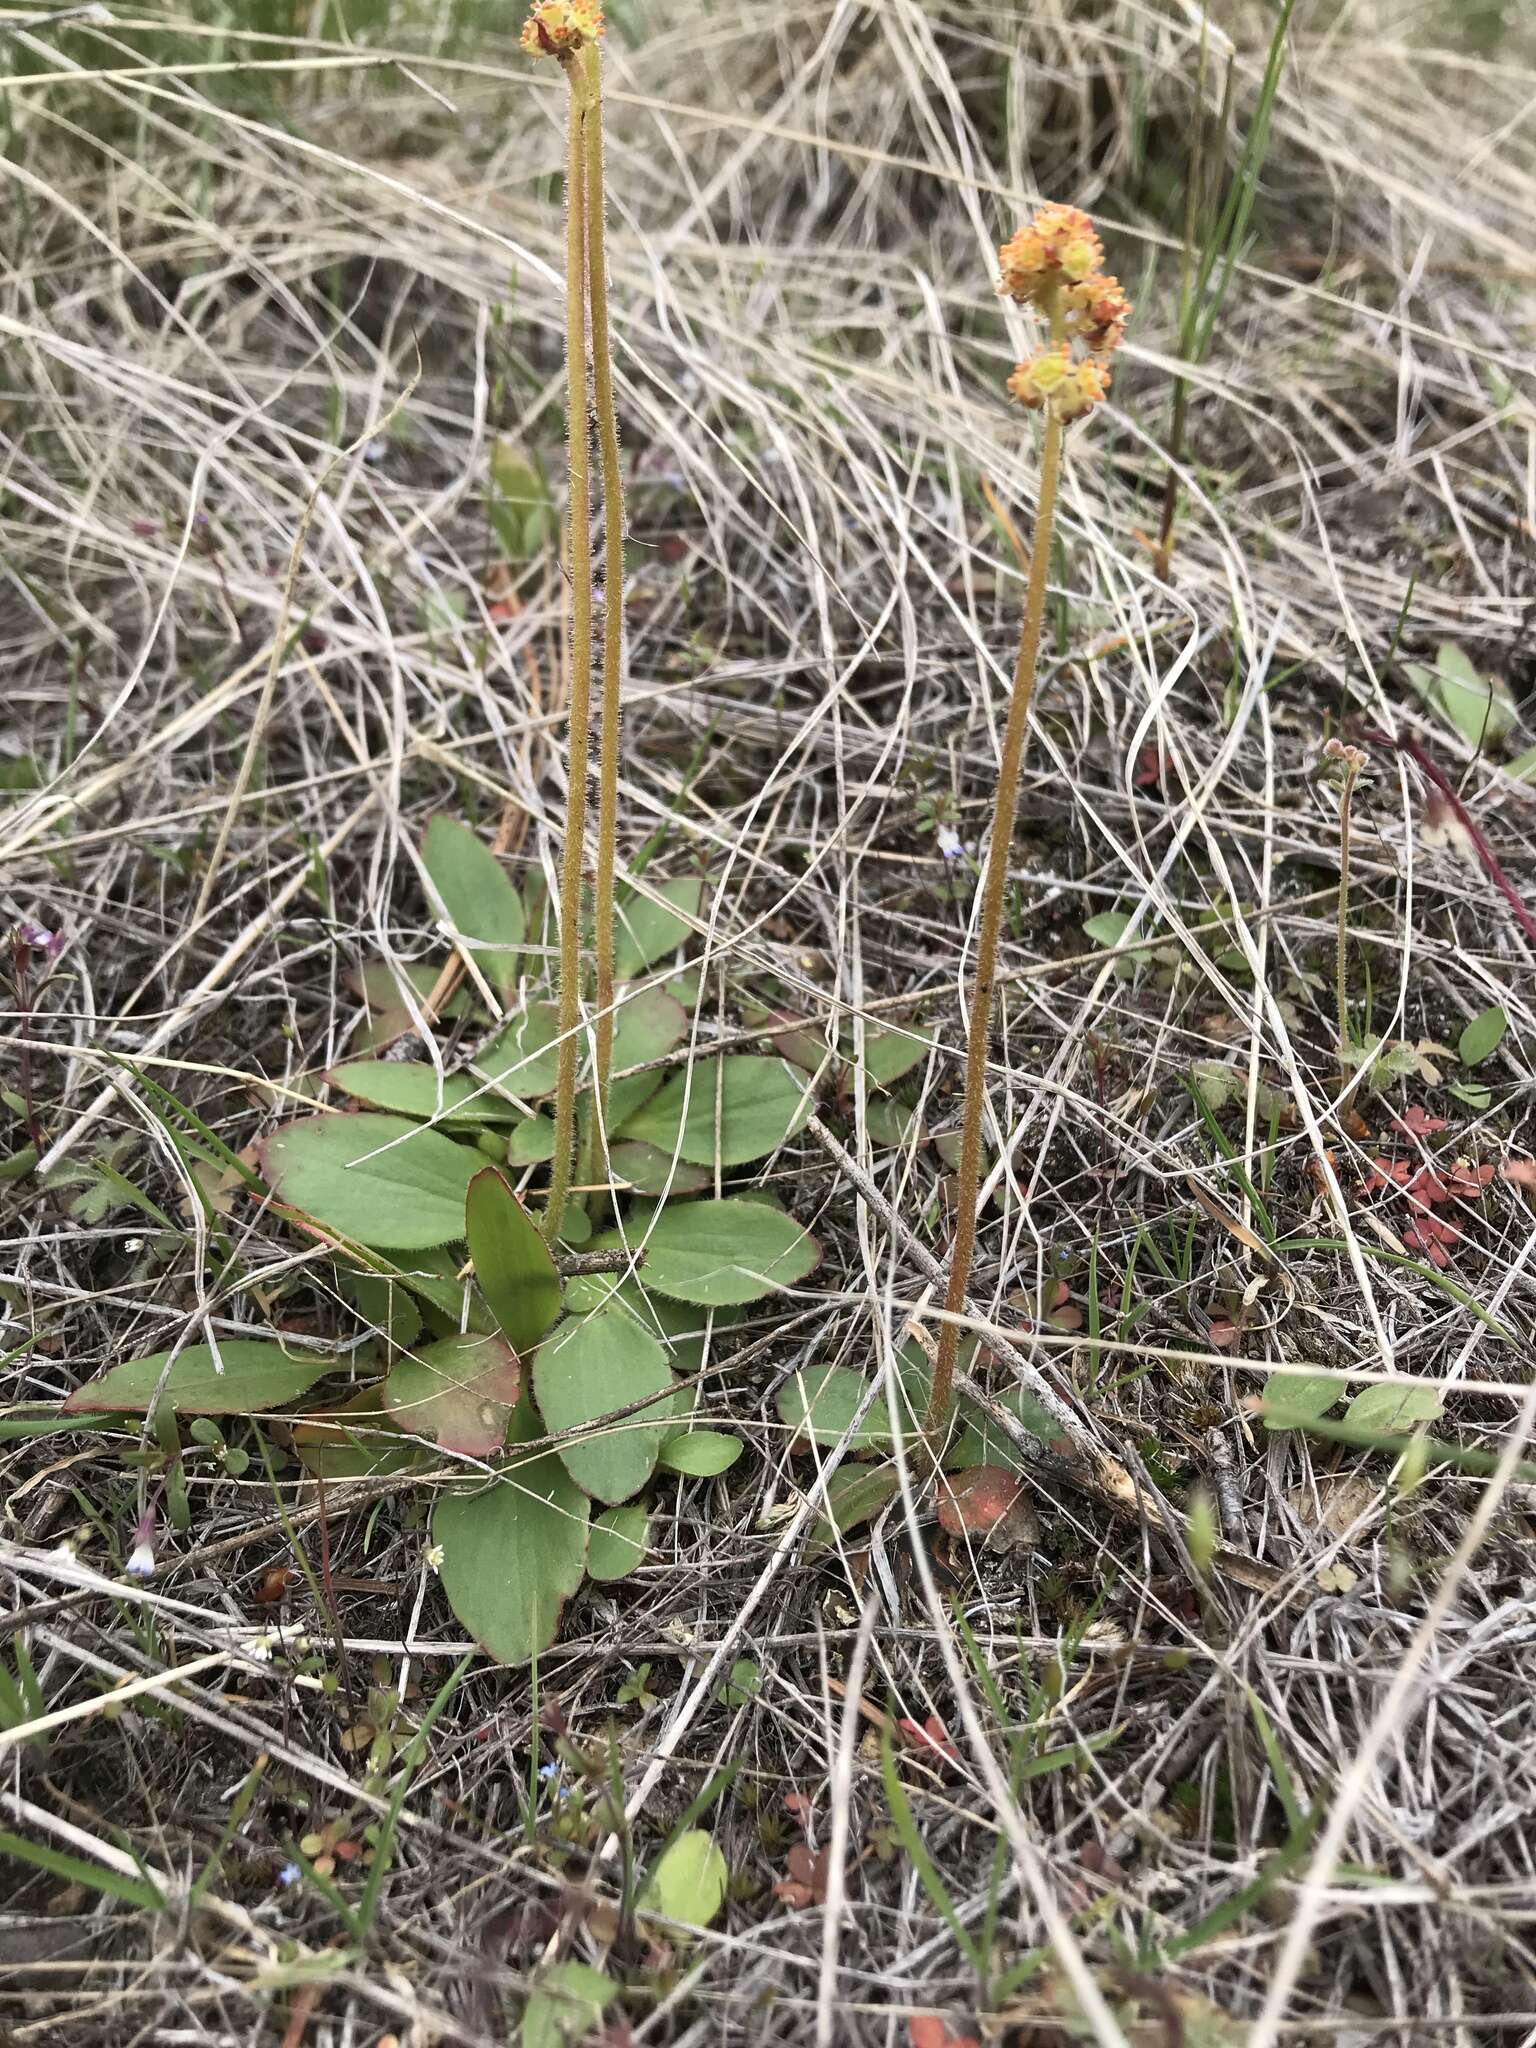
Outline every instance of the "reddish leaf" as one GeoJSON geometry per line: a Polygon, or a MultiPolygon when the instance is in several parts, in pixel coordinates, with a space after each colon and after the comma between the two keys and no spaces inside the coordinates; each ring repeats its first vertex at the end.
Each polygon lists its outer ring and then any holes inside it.
{"type": "Polygon", "coordinates": [[[1023,1489],[1023,1480],[1016,1474],[997,1466],[978,1466],[946,1482],[937,1509],[939,1524],[950,1534],[985,1534],[994,1528],[1013,1508],[1023,1489]]]}
{"type": "Polygon", "coordinates": [[[1063,1332],[1070,1333],[1082,1330],[1085,1320],[1081,1307],[1065,1299],[1061,1305],[1052,1309],[1047,1318],[1052,1327],[1063,1332]]]}
{"type": "Polygon", "coordinates": [[[791,1792],[785,1796],[783,1803],[787,1812],[803,1825],[809,1824],[813,1812],[812,1802],[804,1795],[797,1792],[791,1792]]]}
{"type": "Polygon", "coordinates": [[[266,1571],[251,1597],[257,1605],[276,1605],[282,1601],[290,1587],[300,1581],[302,1574],[296,1570],[280,1566],[273,1566],[266,1571]]]}
{"type": "Polygon", "coordinates": [[[1126,1868],[1115,1855],[1102,1844],[1096,1841],[1089,1841],[1080,1852],[1079,1861],[1084,1871],[1103,1878],[1108,1884],[1119,1884],[1124,1882],[1128,1875],[1126,1868]]]}
{"type": "Polygon", "coordinates": [[[937,1715],[931,1714],[922,1725],[910,1718],[900,1719],[899,1731],[911,1747],[949,1766],[958,1765],[958,1753],[944,1725],[937,1715]]]}
{"type": "Polygon", "coordinates": [[[1457,1226],[1445,1222],[1429,1213],[1416,1217],[1402,1232],[1403,1243],[1411,1249],[1421,1251],[1437,1269],[1445,1269],[1451,1262],[1445,1247],[1460,1240],[1463,1234],[1457,1226]]]}
{"type": "Polygon", "coordinates": [[[1418,1104],[1409,1107],[1402,1116],[1391,1119],[1397,1127],[1412,1136],[1425,1137],[1450,1128],[1449,1120],[1431,1116],[1418,1104]]]}
{"type": "Polygon", "coordinates": [[[980,2048],[980,2043],[975,2035],[954,2033],[945,2019],[935,2014],[912,2015],[908,2021],[910,2048],[980,2048]]]}
{"type": "Polygon", "coordinates": [[[518,1355],[503,1339],[470,1332],[445,1339],[398,1360],[385,1383],[383,1398],[386,1409],[397,1426],[415,1435],[434,1439],[443,1450],[470,1456],[487,1456],[505,1443],[509,1420],[520,1391],[521,1371],[518,1355]]]}
{"type": "Polygon", "coordinates": [[[1209,1343],[1220,1349],[1229,1349],[1235,1344],[1240,1334],[1238,1325],[1226,1316],[1211,1317],[1207,1334],[1209,1343]]]}
{"type": "Polygon", "coordinates": [[[1529,1190],[1536,1190],[1536,1159],[1507,1159],[1501,1169],[1502,1179],[1529,1190]]]}
{"type": "Polygon", "coordinates": [[[1360,1194],[1368,1195],[1379,1190],[1406,1185],[1412,1175],[1413,1169],[1409,1163],[1391,1160],[1381,1154],[1372,1159],[1373,1171],[1361,1185],[1360,1194]]]}
{"type": "Polygon", "coordinates": [[[1459,1158],[1453,1167],[1444,1173],[1445,1184],[1453,1197],[1466,1200],[1476,1199],[1487,1189],[1495,1175],[1495,1168],[1491,1163],[1474,1166],[1459,1158]]]}
{"type": "Polygon", "coordinates": [[[773,1885],[774,1896],[784,1903],[797,1909],[825,1903],[827,1892],[828,1851],[824,1848],[814,1853],[806,1842],[791,1846],[786,1859],[788,1878],[773,1885]]]}
{"type": "Polygon", "coordinates": [[[1449,1202],[1452,1198],[1452,1192],[1431,1167],[1421,1167],[1405,1187],[1405,1197],[1412,1206],[1421,1209],[1449,1202]]]}

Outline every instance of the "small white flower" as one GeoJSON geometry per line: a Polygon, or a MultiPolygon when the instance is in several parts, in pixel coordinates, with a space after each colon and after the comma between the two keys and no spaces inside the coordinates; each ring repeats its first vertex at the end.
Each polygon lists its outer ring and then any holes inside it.
{"type": "Polygon", "coordinates": [[[962,841],[954,828],[946,823],[937,826],[936,835],[938,850],[947,862],[963,857],[963,848],[962,841]]]}
{"type": "Polygon", "coordinates": [[[253,1661],[264,1664],[272,1662],[272,1638],[264,1635],[253,1639],[245,1645],[245,1654],[253,1661]]]}
{"type": "Polygon", "coordinates": [[[434,1543],[426,1552],[425,1562],[428,1568],[435,1572],[440,1572],[444,1562],[444,1553],[443,1546],[439,1543],[434,1543]]]}
{"type": "Polygon", "coordinates": [[[142,1578],[151,1578],[155,1570],[155,1556],[153,1544],[148,1540],[137,1543],[127,1560],[126,1569],[130,1575],[142,1578]]]}

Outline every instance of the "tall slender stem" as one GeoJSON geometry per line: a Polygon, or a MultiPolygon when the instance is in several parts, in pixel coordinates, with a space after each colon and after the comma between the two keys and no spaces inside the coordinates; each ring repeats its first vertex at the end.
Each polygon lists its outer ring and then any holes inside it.
{"type": "Polygon", "coordinates": [[[594,45],[587,52],[589,87],[585,117],[587,262],[593,369],[593,392],[601,466],[604,539],[604,595],[597,858],[594,900],[596,987],[595,1087],[592,1113],[591,1176],[596,1181],[608,1138],[608,1095],[614,1043],[615,880],[619,755],[624,639],[624,505],[608,313],[603,147],[599,53],[594,45]]]}
{"type": "Polygon", "coordinates": [[[569,496],[569,557],[571,588],[571,666],[566,824],[560,883],[559,930],[558,1041],[553,1148],[548,1199],[542,1227],[547,1242],[556,1241],[571,1182],[577,1070],[580,1050],[581,908],[591,713],[592,614],[591,495],[585,305],[586,232],[585,147],[586,94],[575,64],[565,65],[570,93],[568,142],[566,267],[569,496]]]}
{"type": "Polygon", "coordinates": [[[956,1225],[926,1429],[929,1438],[936,1438],[946,1423],[960,1338],[958,1316],[964,1312],[976,1239],[988,1051],[1009,860],[1017,809],[1018,793],[1045,610],[1052,531],[1061,464],[1063,424],[1054,412],[1048,412],[1024,617],[1001,756],[993,824],[983,885],[976,969],[969,1012],[960,1157],[957,1176],[956,1225]]]}
{"type": "Polygon", "coordinates": [[[1350,1059],[1351,1037],[1349,1026],[1347,975],[1348,913],[1350,882],[1351,832],[1351,806],[1358,765],[1352,760],[1346,766],[1340,809],[1340,879],[1337,909],[1335,981],[1339,1074],[1341,1099],[1349,1090],[1351,1077],[1350,1059]]]}

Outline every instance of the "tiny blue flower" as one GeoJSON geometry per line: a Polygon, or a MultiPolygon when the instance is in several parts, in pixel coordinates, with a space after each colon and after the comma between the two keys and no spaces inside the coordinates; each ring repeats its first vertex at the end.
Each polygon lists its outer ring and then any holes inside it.
{"type": "Polygon", "coordinates": [[[285,1887],[290,1887],[298,1882],[301,1876],[300,1866],[296,1862],[289,1861],[282,1866],[278,1874],[278,1882],[285,1887]]]}
{"type": "Polygon", "coordinates": [[[540,1766],[538,1774],[541,1780],[547,1782],[560,1776],[561,1766],[558,1761],[548,1761],[540,1766]]]}
{"type": "Polygon", "coordinates": [[[962,857],[964,849],[960,837],[953,827],[946,824],[939,824],[936,831],[937,848],[946,861],[952,861],[962,857]]]}

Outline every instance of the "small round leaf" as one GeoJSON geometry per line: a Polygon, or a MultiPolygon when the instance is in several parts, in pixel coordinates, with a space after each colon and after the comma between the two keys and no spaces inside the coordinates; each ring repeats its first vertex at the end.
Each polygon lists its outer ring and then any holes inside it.
{"type": "Polygon", "coordinates": [[[702,1928],[711,1924],[724,1901],[728,1878],[724,1856],[707,1833],[692,1830],[670,1845],[644,1883],[637,1903],[640,1910],[702,1928]]]}
{"type": "Polygon", "coordinates": [[[1401,1434],[1419,1423],[1436,1420],[1442,1413],[1442,1403],[1434,1387],[1387,1383],[1375,1383],[1368,1386],[1351,1402],[1344,1419],[1347,1427],[1386,1435],[1401,1434]]]}
{"type": "Polygon", "coordinates": [[[626,1578],[645,1560],[648,1536],[648,1516],[643,1506],[631,1504],[609,1508],[592,1523],[588,1554],[588,1575],[595,1582],[614,1583],[626,1578]]]}
{"type": "Polygon", "coordinates": [[[720,1476],[736,1463],[744,1448],[740,1439],[722,1433],[706,1430],[692,1430],[673,1437],[663,1446],[658,1461],[663,1468],[682,1476],[711,1478],[720,1476]]]}
{"type": "Polygon", "coordinates": [[[1264,1422],[1269,1430],[1276,1432],[1301,1427],[1322,1417],[1334,1406],[1345,1390],[1346,1380],[1332,1373],[1304,1375],[1274,1372],[1266,1378],[1261,1397],[1264,1422]]]}
{"type": "Polygon", "coordinates": [[[520,1390],[521,1370],[516,1352],[501,1338],[466,1332],[443,1340],[397,1360],[384,1387],[384,1404],[392,1419],[406,1432],[435,1441],[445,1452],[483,1458],[502,1447],[520,1390]]]}
{"type": "MultiPolygon", "coordinates": [[[[539,1349],[533,1368],[534,1397],[551,1434],[577,1432],[650,1396],[669,1396],[674,1382],[660,1343],[620,1306],[608,1305],[583,1318],[572,1318],[539,1349]]],[[[663,1399],[600,1427],[596,1433],[560,1445],[559,1455],[582,1490],[605,1502],[617,1504],[637,1492],[651,1475],[665,1435],[675,1424],[670,1401],[663,1399]]]]}

